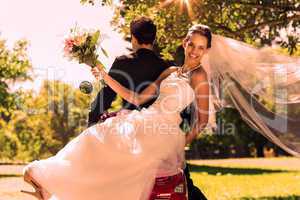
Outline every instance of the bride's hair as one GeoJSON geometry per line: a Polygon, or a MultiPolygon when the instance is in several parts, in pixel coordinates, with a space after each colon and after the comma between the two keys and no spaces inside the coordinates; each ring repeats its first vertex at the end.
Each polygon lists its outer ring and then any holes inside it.
{"type": "Polygon", "coordinates": [[[197,25],[194,25],[189,29],[187,34],[185,40],[187,40],[191,37],[190,36],[196,33],[201,35],[207,38],[207,48],[211,48],[212,34],[210,28],[208,26],[200,24],[195,24],[197,25]]]}

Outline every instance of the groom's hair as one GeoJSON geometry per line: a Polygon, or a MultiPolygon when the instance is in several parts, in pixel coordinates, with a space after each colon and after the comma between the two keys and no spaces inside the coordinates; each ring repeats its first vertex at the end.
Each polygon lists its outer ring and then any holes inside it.
{"type": "Polygon", "coordinates": [[[144,17],[140,17],[133,20],[130,25],[130,29],[131,33],[137,40],[139,44],[153,44],[156,37],[156,27],[152,20],[150,18],[144,17]]]}
{"type": "Polygon", "coordinates": [[[186,38],[187,40],[191,35],[196,33],[201,35],[207,38],[207,48],[211,48],[212,34],[210,28],[208,26],[200,24],[196,24],[198,25],[193,25],[188,31],[186,38]]]}

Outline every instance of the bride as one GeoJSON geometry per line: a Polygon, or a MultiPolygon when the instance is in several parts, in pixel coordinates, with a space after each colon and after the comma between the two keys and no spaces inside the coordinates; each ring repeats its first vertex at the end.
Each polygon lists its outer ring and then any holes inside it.
{"type": "Polygon", "coordinates": [[[141,200],[155,199],[162,196],[151,193],[155,178],[172,178],[176,177],[180,187],[175,188],[169,199],[174,200],[186,200],[186,190],[184,176],[182,172],[184,160],[184,145],[192,141],[207,123],[209,102],[208,98],[209,90],[207,75],[201,64],[202,59],[211,46],[212,35],[209,28],[203,25],[195,25],[189,29],[188,33],[182,44],[185,50],[185,61],[182,67],[171,67],[164,71],[156,81],[148,86],[142,93],[138,94],[123,87],[111,77],[99,66],[92,71],[96,77],[101,75],[105,82],[110,87],[124,99],[138,106],[146,102],[159,92],[159,97],[148,109],[136,110],[107,119],[104,123],[97,124],[87,129],[69,143],[54,156],[47,159],[33,162],[26,166],[24,170],[24,180],[32,185],[36,191],[32,193],[25,191],[39,199],[78,200],[87,199],[91,200],[110,199],[141,200]],[[182,132],[179,126],[181,121],[180,112],[194,100],[197,104],[197,121],[192,128],[190,133],[186,135],[182,132]]]}

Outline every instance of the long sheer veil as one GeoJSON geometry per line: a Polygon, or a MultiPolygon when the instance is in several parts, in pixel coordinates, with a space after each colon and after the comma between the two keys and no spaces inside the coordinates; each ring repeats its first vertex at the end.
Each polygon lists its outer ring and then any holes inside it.
{"type": "Polygon", "coordinates": [[[276,144],[289,153],[300,158],[300,59],[295,57],[285,56],[277,52],[270,48],[265,48],[259,49],[235,40],[217,35],[213,35],[212,46],[207,56],[203,57],[203,65],[209,75],[211,86],[211,101],[214,106],[214,111],[229,105],[235,107],[240,113],[243,119],[252,127],[276,144]]]}

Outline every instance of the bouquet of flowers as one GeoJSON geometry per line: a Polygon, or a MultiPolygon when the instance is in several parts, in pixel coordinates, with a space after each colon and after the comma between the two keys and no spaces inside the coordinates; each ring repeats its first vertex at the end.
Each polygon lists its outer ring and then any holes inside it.
{"type": "MultiPolygon", "coordinates": [[[[97,50],[99,46],[103,54],[107,57],[108,57],[108,55],[106,51],[100,46],[100,40],[101,38],[100,31],[88,32],[87,31],[83,32],[79,30],[79,29],[75,27],[74,29],[71,29],[71,36],[66,39],[65,40],[64,53],[65,57],[69,58],[71,60],[75,60],[81,63],[79,64],[84,63],[90,66],[90,67],[101,66],[104,68],[104,66],[98,59],[97,50]]],[[[91,84],[87,84],[87,80],[80,85],[80,90],[85,93],[87,94],[91,92],[92,88],[90,88],[91,84]]],[[[100,77],[100,82],[102,86],[106,87],[104,80],[100,77]]]]}
{"type": "Polygon", "coordinates": [[[81,32],[76,28],[72,29],[71,30],[71,36],[65,40],[64,52],[65,56],[69,58],[71,60],[75,60],[79,62],[80,63],[84,63],[92,67],[94,67],[100,64],[103,68],[104,66],[98,59],[97,50],[99,46],[103,54],[107,57],[108,57],[107,53],[100,45],[100,31],[88,32],[81,32]]]}

